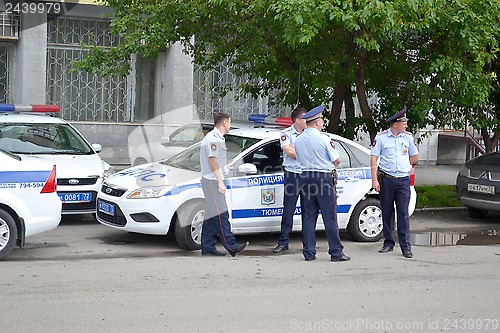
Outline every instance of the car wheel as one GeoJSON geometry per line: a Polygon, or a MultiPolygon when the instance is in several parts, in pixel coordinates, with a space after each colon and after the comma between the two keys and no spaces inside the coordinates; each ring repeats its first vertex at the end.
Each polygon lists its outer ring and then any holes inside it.
{"type": "Polygon", "coordinates": [[[0,208],[0,259],[4,258],[10,253],[14,246],[17,238],[17,227],[14,220],[10,214],[4,210],[0,208]]]}
{"type": "Polygon", "coordinates": [[[134,161],[132,166],[136,166],[148,163],[149,162],[145,159],[141,157],[142,158],[138,158],[135,160],[134,161]]]}
{"type": "Polygon", "coordinates": [[[486,218],[488,212],[485,210],[478,209],[470,207],[467,207],[469,217],[476,219],[482,219],[486,218]]]}
{"type": "Polygon", "coordinates": [[[351,237],[356,241],[369,242],[375,242],[381,239],[383,235],[382,230],[383,228],[382,213],[379,200],[374,198],[369,198],[360,202],[359,202],[353,211],[347,229],[351,237]]]}
{"type": "Polygon", "coordinates": [[[201,248],[201,235],[204,216],[204,202],[196,202],[198,203],[184,205],[178,212],[178,216],[175,227],[175,236],[177,242],[181,248],[189,250],[196,250],[201,248]]]}

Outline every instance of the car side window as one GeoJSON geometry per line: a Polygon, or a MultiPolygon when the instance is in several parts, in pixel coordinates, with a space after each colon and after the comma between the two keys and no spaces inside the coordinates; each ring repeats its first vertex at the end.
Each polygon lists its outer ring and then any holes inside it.
{"type": "Polygon", "coordinates": [[[244,163],[250,163],[254,164],[257,168],[259,174],[270,174],[274,173],[283,172],[283,166],[282,168],[283,158],[283,153],[281,149],[280,145],[278,141],[272,141],[258,148],[246,155],[243,159],[244,163]]]}
{"type": "Polygon", "coordinates": [[[337,168],[337,169],[341,169],[350,168],[351,166],[351,161],[350,157],[348,153],[340,142],[333,140],[335,145],[335,147],[340,157],[340,163],[337,168]]]}
{"type": "Polygon", "coordinates": [[[199,136],[198,133],[200,132],[201,128],[198,126],[187,126],[187,127],[180,129],[173,133],[170,137],[170,144],[188,146],[197,141],[194,140],[199,136]]]}

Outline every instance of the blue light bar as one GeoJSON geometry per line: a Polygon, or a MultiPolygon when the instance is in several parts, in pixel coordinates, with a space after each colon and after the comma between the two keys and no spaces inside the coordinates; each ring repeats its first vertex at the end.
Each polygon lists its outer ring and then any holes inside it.
{"type": "Polygon", "coordinates": [[[0,112],[14,112],[15,110],[15,105],[11,104],[0,104],[0,112]]]}
{"type": "Polygon", "coordinates": [[[270,116],[266,114],[252,114],[248,116],[248,120],[257,123],[261,123],[263,124],[266,117],[270,116]]]}
{"type": "Polygon", "coordinates": [[[43,105],[39,104],[25,105],[20,105],[8,104],[0,103],[0,112],[31,112],[52,113],[59,112],[60,110],[59,106],[55,105],[43,105]]]}

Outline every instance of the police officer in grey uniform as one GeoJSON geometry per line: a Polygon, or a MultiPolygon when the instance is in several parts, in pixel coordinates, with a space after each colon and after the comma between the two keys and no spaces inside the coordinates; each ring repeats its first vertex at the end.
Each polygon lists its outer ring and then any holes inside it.
{"type": "Polygon", "coordinates": [[[307,127],[304,131],[295,141],[295,148],[297,159],[302,167],[301,184],[303,199],[303,217],[302,230],[303,254],[306,261],[316,260],[316,241],[315,232],[319,210],[321,212],[329,246],[329,253],[333,262],[350,261],[350,257],[344,254],[338,228],[336,206],[336,193],[334,171],[335,167],[341,162],[334,143],[326,133],[321,133],[324,124],[322,114],[325,106],[317,106],[301,117],[306,120],[307,127]]]}
{"type": "Polygon", "coordinates": [[[380,133],[376,136],[372,145],[370,163],[372,179],[372,187],[380,193],[380,200],[382,212],[384,243],[379,252],[384,253],[391,252],[396,244],[392,233],[393,227],[394,205],[396,205],[397,215],[397,227],[399,244],[404,257],[413,258],[410,242],[410,229],[408,208],[411,194],[410,187],[410,177],[411,165],[417,163],[419,159],[418,151],[412,134],[406,131],[407,126],[406,107],[386,120],[390,125],[389,129],[380,133]]]}
{"type": "Polygon", "coordinates": [[[202,229],[201,242],[202,255],[209,255],[222,256],[227,254],[216,249],[217,234],[223,246],[233,257],[244,249],[249,243],[241,244],[237,243],[231,230],[228,211],[225,194],[226,192],[226,185],[225,180],[229,170],[227,164],[226,147],[224,135],[229,131],[231,124],[231,119],[229,115],[225,113],[217,113],[214,117],[214,122],[215,128],[205,136],[201,144],[200,157],[201,171],[202,175],[201,182],[202,188],[205,198],[205,206],[204,221],[202,229]]]}
{"type": "MultiPolygon", "coordinates": [[[[290,116],[294,124],[287,128],[280,133],[280,144],[283,151],[284,183],[284,187],[283,210],[281,222],[281,235],[277,245],[272,252],[276,253],[280,253],[289,249],[289,236],[293,228],[293,219],[296,208],[296,204],[300,194],[300,175],[302,171],[301,165],[297,160],[294,146],[295,140],[303,131],[306,127],[306,121],[301,117],[308,111],[302,107],[298,107],[292,111],[290,116]]],[[[301,200],[301,206],[303,206],[302,201],[302,196],[300,196],[301,200]]]]}

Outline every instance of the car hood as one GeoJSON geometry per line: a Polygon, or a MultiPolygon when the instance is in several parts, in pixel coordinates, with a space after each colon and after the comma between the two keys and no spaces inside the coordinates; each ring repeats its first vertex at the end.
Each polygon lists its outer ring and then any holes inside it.
{"type": "Polygon", "coordinates": [[[482,155],[467,162],[466,165],[469,167],[475,167],[482,166],[486,167],[490,170],[500,170],[500,152],[494,152],[496,153],[491,153],[482,155]]]}
{"type": "Polygon", "coordinates": [[[43,155],[44,158],[53,162],[57,167],[57,178],[79,178],[98,177],[102,177],[104,169],[101,158],[96,153],[91,155],[43,155]]]}
{"type": "Polygon", "coordinates": [[[177,185],[182,183],[191,182],[196,182],[200,180],[201,176],[200,172],[183,169],[165,165],[157,162],[155,162],[126,169],[118,172],[106,178],[105,184],[126,189],[133,189],[151,186],[177,185]]]}

